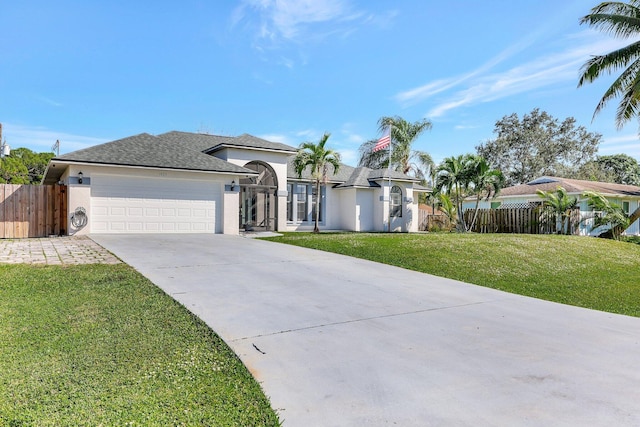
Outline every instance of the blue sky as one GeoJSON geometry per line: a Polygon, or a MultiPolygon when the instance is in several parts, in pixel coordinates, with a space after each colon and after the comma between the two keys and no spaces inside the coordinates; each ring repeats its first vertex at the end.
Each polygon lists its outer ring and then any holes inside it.
{"type": "Polygon", "coordinates": [[[599,154],[625,153],[640,160],[638,122],[632,121],[619,132],[614,125],[615,102],[591,122],[594,108],[613,77],[577,89],[579,68],[591,55],[607,52],[625,43],[579,25],[579,19],[598,2],[540,0],[535,2],[464,0],[447,2],[334,0],[156,1],[23,1],[0,4],[0,119],[7,144],[46,152],[58,138],[63,153],[144,132],[158,134],[173,130],[229,135],[246,133],[295,146],[304,141],[317,141],[325,130],[332,133],[328,144],[341,153],[346,164],[356,165],[360,143],[377,137],[377,121],[381,116],[398,115],[412,122],[426,117],[433,122],[433,129],[421,136],[414,147],[429,152],[437,162],[445,157],[475,151],[475,146],[493,137],[495,121],[514,112],[521,116],[539,107],[560,120],[573,115],[579,124],[604,135],[599,154]]]}

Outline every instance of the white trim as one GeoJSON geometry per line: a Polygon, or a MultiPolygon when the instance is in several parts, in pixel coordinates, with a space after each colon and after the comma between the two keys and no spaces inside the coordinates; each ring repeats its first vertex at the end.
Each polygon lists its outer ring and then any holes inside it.
{"type": "MultiPolygon", "coordinates": [[[[250,173],[244,172],[220,171],[215,171],[196,169],[175,168],[171,167],[147,166],[123,165],[112,163],[95,163],[89,162],[63,161],[57,160],[50,162],[50,165],[64,165],[68,166],[75,165],[93,166],[100,167],[107,167],[126,168],[135,169],[156,170],[165,171],[169,170],[174,171],[201,173],[218,174],[247,176],[258,175],[258,174],[254,172],[250,173]]],[[[43,176],[46,176],[46,172],[43,176]]]]}

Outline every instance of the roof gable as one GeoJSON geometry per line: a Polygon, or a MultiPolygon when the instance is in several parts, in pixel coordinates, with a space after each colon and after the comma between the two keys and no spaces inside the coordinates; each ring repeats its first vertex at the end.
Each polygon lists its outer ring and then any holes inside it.
{"type": "Polygon", "coordinates": [[[201,152],[207,151],[213,147],[226,143],[230,140],[234,139],[234,137],[214,135],[176,131],[171,131],[166,133],[158,135],[158,137],[172,142],[182,147],[186,147],[201,152]]]}
{"type": "MultiPolygon", "coordinates": [[[[413,182],[415,186],[419,181],[418,179],[396,171],[390,171],[387,169],[380,169],[376,170],[361,166],[355,168],[341,163],[338,172],[334,173],[333,168],[329,168],[328,175],[328,181],[336,185],[336,188],[350,188],[348,187],[372,188],[381,187],[376,181],[388,179],[391,174],[391,180],[413,182]]],[[[288,158],[287,173],[289,179],[313,180],[309,166],[305,169],[299,178],[293,163],[296,156],[292,156],[288,158]]]]}
{"type": "Polygon", "coordinates": [[[288,145],[280,143],[268,141],[248,134],[243,134],[237,137],[227,138],[224,141],[220,140],[218,144],[212,146],[207,149],[206,152],[211,153],[226,148],[240,148],[258,150],[282,152],[288,154],[292,154],[297,152],[297,149],[288,145]]]}

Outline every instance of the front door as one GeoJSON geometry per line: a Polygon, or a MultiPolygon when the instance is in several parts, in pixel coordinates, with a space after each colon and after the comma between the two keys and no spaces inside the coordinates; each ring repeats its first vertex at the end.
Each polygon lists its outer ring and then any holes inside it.
{"type": "Polygon", "coordinates": [[[241,198],[240,210],[240,228],[246,231],[273,231],[275,228],[275,204],[273,198],[274,189],[256,185],[241,186],[240,196],[241,198]]]}
{"type": "Polygon", "coordinates": [[[240,229],[246,231],[276,231],[277,217],[277,179],[273,170],[268,164],[257,161],[253,161],[244,166],[259,173],[257,176],[240,179],[240,229]]]}

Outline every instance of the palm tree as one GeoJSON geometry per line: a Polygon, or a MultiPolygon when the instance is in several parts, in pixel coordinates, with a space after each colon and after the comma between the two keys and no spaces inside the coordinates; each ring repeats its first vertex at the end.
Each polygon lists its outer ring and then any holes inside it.
{"type": "Polygon", "coordinates": [[[457,218],[456,207],[447,194],[439,193],[437,197],[439,202],[441,211],[446,215],[449,220],[449,223],[454,226],[457,224],[457,218]]]}
{"type": "Polygon", "coordinates": [[[488,200],[493,197],[496,197],[505,184],[505,178],[501,171],[490,167],[485,158],[480,156],[471,156],[468,165],[470,169],[470,181],[472,189],[472,193],[476,196],[476,202],[472,220],[467,229],[468,230],[473,229],[476,221],[479,208],[479,203],[482,198],[488,200]]]}
{"type": "Polygon", "coordinates": [[[640,0],[631,0],[627,3],[619,2],[604,2],[591,9],[591,13],[583,17],[580,22],[622,39],[634,39],[633,43],[604,55],[595,55],[582,66],[578,87],[594,81],[604,72],[610,74],[620,69],[625,68],[620,75],[607,90],[595,109],[594,117],[600,112],[611,99],[621,97],[615,117],[616,125],[619,129],[633,117],[640,113],[640,41],[637,40],[640,35],[640,0]]]}
{"type": "MultiPolygon", "coordinates": [[[[390,125],[391,129],[391,168],[396,171],[411,175],[424,182],[434,166],[434,162],[428,153],[412,149],[412,145],[419,136],[425,131],[431,129],[432,125],[429,120],[424,119],[411,123],[398,116],[392,117],[383,117],[378,120],[379,131],[383,131],[390,125]]],[[[389,155],[388,150],[372,151],[378,140],[371,140],[362,144],[359,150],[360,154],[359,166],[363,166],[375,169],[384,169],[389,167],[389,155]]]]}
{"type": "Polygon", "coordinates": [[[571,210],[577,206],[578,202],[577,198],[573,198],[569,197],[564,187],[558,186],[555,192],[549,191],[537,190],[537,195],[543,199],[543,206],[555,217],[556,223],[556,233],[559,234],[571,234],[572,226],[570,219],[571,214],[571,210]]]}
{"type": "Polygon", "coordinates": [[[615,204],[611,204],[604,196],[596,192],[590,191],[586,191],[582,195],[587,198],[587,204],[595,210],[603,213],[600,215],[592,215],[586,218],[593,218],[593,228],[609,225],[611,234],[614,240],[619,240],[621,234],[633,222],[630,222],[630,218],[626,215],[621,206],[615,204]]]}
{"type": "Polygon", "coordinates": [[[445,158],[436,170],[435,188],[441,192],[449,195],[454,201],[458,215],[458,229],[465,232],[467,228],[465,222],[462,207],[462,203],[471,182],[469,165],[472,160],[472,155],[458,155],[445,158]]]}
{"type": "Polygon", "coordinates": [[[318,234],[319,230],[318,224],[319,220],[319,206],[321,195],[321,184],[326,184],[328,177],[328,168],[330,164],[333,168],[334,175],[340,168],[340,154],[331,149],[324,148],[331,133],[325,133],[317,144],[310,142],[305,142],[300,145],[293,164],[299,179],[304,171],[309,166],[311,170],[311,177],[315,182],[316,190],[314,228],[313,232],[318,234]]]}

